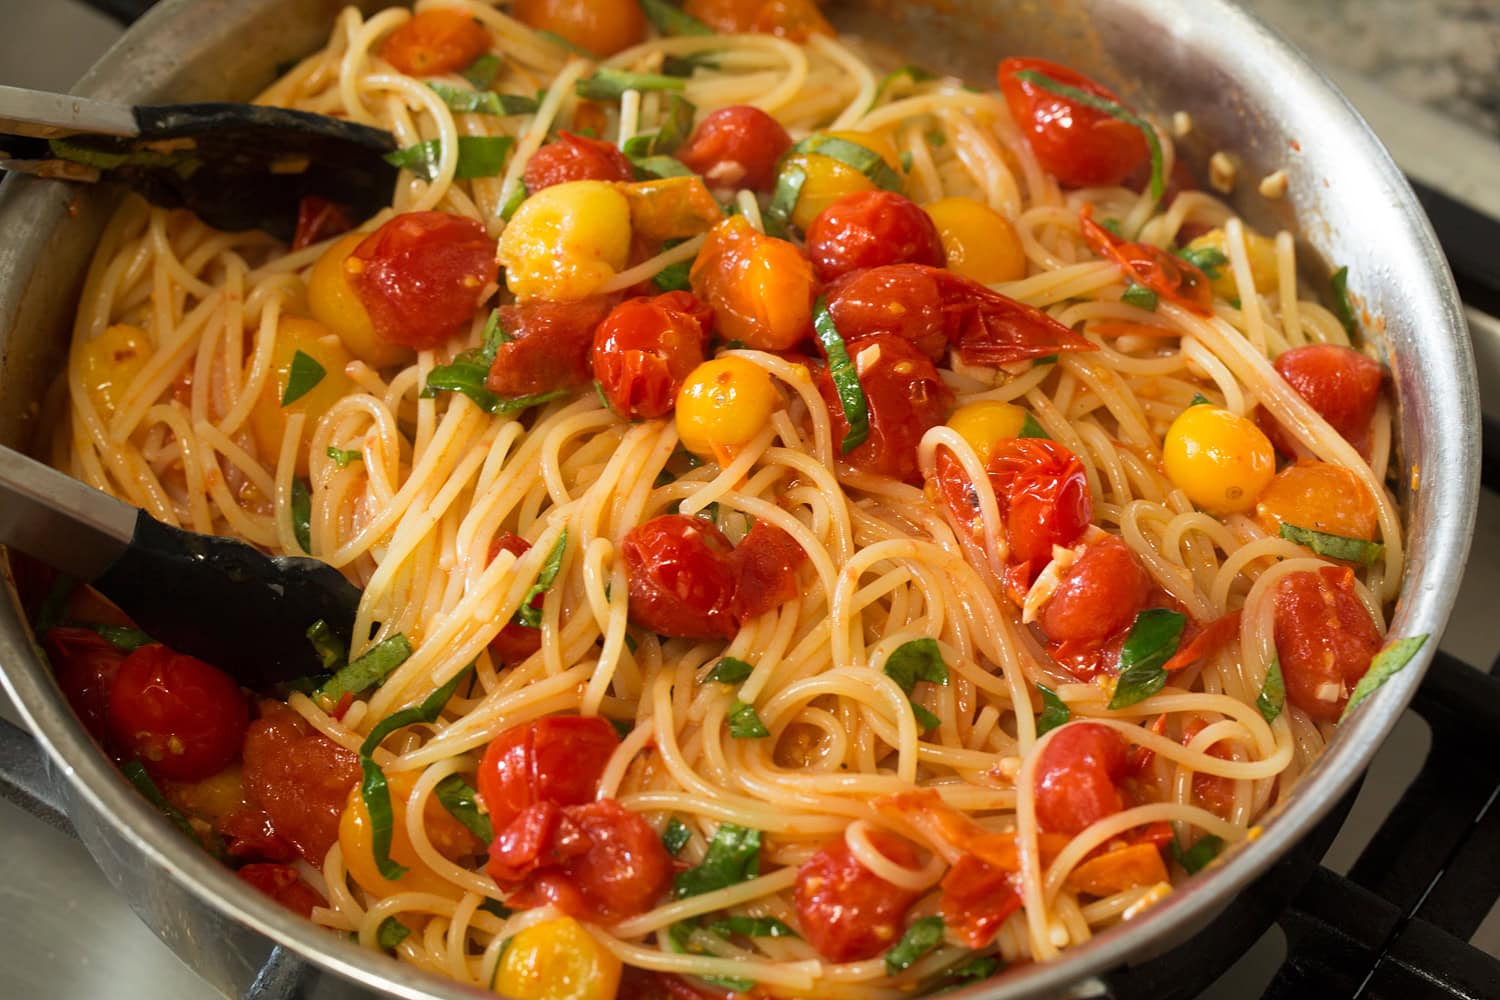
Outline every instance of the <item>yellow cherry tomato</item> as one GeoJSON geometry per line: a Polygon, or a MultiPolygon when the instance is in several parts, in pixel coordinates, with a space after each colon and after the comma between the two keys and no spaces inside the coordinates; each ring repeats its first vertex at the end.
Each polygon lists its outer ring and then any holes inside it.
{"type": "Polygon", "coordinates": [[[373,368],[388,368],[408,361],[414,355],[409,349],[381,338],[374,330],[370,317],[349,280],[344,262],[369,234],[351,233],[332,244],[314,266],[308,281],[308,306],[313,318],[336,334],[352,354],[373,368]]]}
{"type": "Polygon", "coordinates": [[[270,373],[250,413],[249,426],[262,461],[274,462],[279,454],[288,414],[303,413],[307,418],[303,437],[304,445],[298,455],[298,474],[306,475],[308,467],[308,455],[305,445],[313,426],[338,400],[354,391],[355,384],[344,371],[352,359],[342,341],[320,323],[301,317],[283,315],[280,320],[272,353],[270,373]],[[299,352],[322,366],[324,374],[310,389],[289,403],[283,404],[295,359],[299,352]]]}
{"type": "MultiPolygon", "coordinates": [[[[806,178],[792,215],[792,222],[805,231],[822,211],[841,197],[854,192],[875,190],[878,186],[859,170],[837,159],[819,154],[796,153],[787,158],[787,165],[796,165],[805,172],[806,178]]],[[[879,155],[898,176],[904,177],[897,150],[889,138],[877,133],[849,131],[833,131],[826,134],[858,145],[879,155]]]]}
{"type": "Polygon", "coordinates": [[[1188,407],[1173,422],[1165,438],[1163,456],[1165,471],[1172,482],[1183,491],[1196,506],[1212,514],[1223,515],[1250,511],[1275,474],[1275,453],[1270,442],[1251,420],[1207,403],[1188,407]]]}
{"type": "Polygon", "coordinates": [[[117,324],[109,327],[97,336],[81,345],[81,363],[82,377],[91,399],[101,418],[108,420],[123,400],[128,387],[142,372],[153,351],[150,339],[144,330],[128,324],[117,324]]]}
{"type": "Polygon", "coordinates": [[[947,424],[968,442],[982,462],[987,462],[996,444],[1002,440],[1017,437],[1025,424],[1026,410],[1011,403],[996,401],[980,401],[962,406],[949,417],[947,424]]]}
{"type": "Polygon", "coordinates": [[[516,934],[503,949],[492,983],[492,990],[514,1000],[615,1000],[623,969],[620,959],[599,944],[579,922],[570,917],[562,917],[530,926],[516,934]]]}
{"type": "Polygon", "coordinates": [[[923,207],[939,231],[947,260],[948,269],[985,284],[992,284],[1019,280],[1027,274],[1027,259],[1019,237],[1009,220],[983,203],[967,197],[946,197],[923,207]]]}
{"type": "Polygon", "coordinates": [[[729,451],[746,444],[763,429],[782,402],[770,376],[761,368],[742,358],[730,356],[708,361],[693,370],[678,393],[675,412],[676,427],[684,447],[700,457],[715,458],[718,451],[729,451]]]}
{"type": "Polygon", "coordinates": [[[1277,535],[1284,523],[1325,533],[1366,540],[1374,540],[1378,527],[1378,514],[1376,502],[1359,478],[1348,468],[1319,461],[1303,460],[1277,474],[1261,495],[1256,510],[1256,520],[1268,534],[1277,535]]]}
{"type": "MultiPolygon", "coordinates": [[[[1254,285],[1257,291],[1263,294],[1275,290],[1278,284],[1278,270],[1275,240],[1260,234],[1246,226],[1243,230],[1246,252],[1254,285]]],[[[1214,295],[1231,300],[1240,294],[1229,259],[1227,233],[1221,228],[1216,228],[1192,240],[1187,246],[1191,249],[1217,249],[1227,261],[1217,267],[1217,277],[1210,281],[1214,295]]]]}
{"type": "MultiPolygon", "coordinates": [[[[406,829],[407,800],[420,772],[409,771],[387,774],[387,780],[393,818],[390,859],[408,869],[399,879],[389,880],[383,877],[375,860],[370,819],[360,787],[356,785],[351,791],[339,824],[339,841],[346,870],[358,885],[371,895],[382,898],[400,892],[425,892],[456,899],[462,895],[464,889],[440,876],[418,857],[406,829]]],[[[432,844],[443,857],[456,861],[480,853],[484,846],[438,802],[435,796],[428,796],[423,813],[424,827],[432,844]]]]}
{"type": "Polygon", "coordinates": [[[511,292],[521,299],[543,298],[556,301],[575,301],[594,295],[627,264],[632,236],[630,201],[612,184],[594,180],[580,180],[546,187],[524,200],[501,236],[497,254],[511,292]]]}

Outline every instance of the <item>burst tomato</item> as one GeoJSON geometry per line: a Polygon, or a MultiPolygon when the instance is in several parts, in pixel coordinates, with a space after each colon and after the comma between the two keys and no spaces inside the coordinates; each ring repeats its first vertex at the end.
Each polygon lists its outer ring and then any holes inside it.
{"type": "Polygon", "coordinates": [[[523,175],[526,188],[532,194],[547,187],[568,182],[587,180],[628,182],[634,180],[634,170],[630,162],[620,150],[611,144],[564,131],[553,141],[541,147],[528,162],[523,175]]]}
{"type": "Polygon", "coordinates": [[[1124,804],[1118,785],[1126,776],[1128,768],[1127,743],[1123,736],[1111,728],[1097,723],[1080,722],[1067,725],[1056,732],[1042,750],[1034,772],[1035,810],[1042,831],[1074,835],[1101,819],[1120,811],[1124,804]]]}
{"type": "Polygon", "coordinates": [[[940,234],[930,216],[910,200],[894,192],[877,190],[847,193],[821,212],[806,233],[806,252],[815,265],[819,279],[827,282],[854,271],[898,264],[912,264],[941,267],[947,262],[940,234]]]}
{"type": "Polygon", "coordinates": [[[1016,572],[1006,582],[1023,595],[1042,567],[1050,560],[1053,546],[1073,546],[1091,522],[1092,503],[1082,462],[1064,446],[1046,438],[1015,438],[1000,442],[994,449],[987,468],[1005,526],[1010,561],[1016,572]]]}
{"type": "Polygon", "coordinates": [[[739,629],[734,607],[736,586],[731,543],[715,525],[701,518],[663,514],[629,531],[621,546],[629,581],[630,617],[637,625],[664,636],[700,639],[732,638],[739,629]]]}
{"type": "Polygon", "coordinates": [[[988,945],[1008,917],[1022,906],[1022,900],[1015,873],[994,866],[971,854],[964,854],[942,880],[941,912],[945,927],[970,948],[979,949],[988,945]]]}
{"type": "Polygon", "coordinates": [[[719,335],[756,349],[772,351],[789,350],[812,334],[812,311],[818,288],[811,264],[794,244],[757,233],[742,216],[733,216],[714,228],[692,267],[690,277],[693,291],[713,310],[719,335]]]}
{"type": "Polygon", "coordinates": [[[941,362],[946,355],[949,342],[948,317],[941,288],[929,269],[920,267],[887,266],[847,274],[828,287],[828,307],[835,324],[846,340],[854,340],[878,334],[897,335],[911,342],[934,362],[941,362]]]}
{"type": "Polygon", "coordinates": [[[690,292],[676,291],[653,297],[628,300],[616,307],[596,330],[592,353],[594,377],[614,410],[628,419],[651,419],[671,414],[677,394],[687,377],[703,360],[713,313],[690,292]]]}
{"type": "Polygon", "coordinates": [[[735,578],[735,617],[741,622],[758,616],[798,596],[797,571],[807,558],[805,550],[785,531],[765,521],[757,520],[748,534],[730,555],[730,565],[735,578]]]}
{"type": "Polygon", "coordinates": [[[125,756],[138,758],[153,776],[185,781],[207,778],[238,758],[248,723],[248,704],[238,685],[224,672],[196,658],[173,652],[162,645],[148,645],[134,651],[119,665],[108,697],[108,725],[114,744],[125,756]]]}
{"type": "Polygon", "coordinates": [[[281,702],[266,700],[260,704],[260,718],[250,724],[244,743],[244,780],[247,796],[269,816],[276,834],[292,844],[307,862],[320,868],[329,849],[337,840],[340,817],[349,793],[362,774],[357,755],[323,736],[294,711],[281,702]]]}
{"type": "Polygon", "coordinates": [[[618,301],[614,296],[598,296],[573,302],[559,302],[537,299],[500,307],[500,325],[512,339],[499,345],[486,384],[490,390],[506,397],[515,397],[586,385],[592,376],[591,351],[596,329],[618,301]]]}
{"type": "Polygon", "coordinates": [[[457,9],[433,8],[417,13],[387,36],[378,53],[401,72],[413,76],[438,76],[459,70],[467,66],[490,48],[490,37],[483,25],[467,14],[457,9]]]}
{"type": "Polygon", "coordinates": [[[267,863],[252,863],[237,869],[235,875],[290,910],[310,919],[314,908],[328,905],[325,900],[310,886],[300,878],[296,868],[290,865],[267,863]]]}
{"type": "Polygon", "coordinates": [[[746,104],[716,109],[704,116],[674,155],[693,172],[702,175],[706,183],[715,188],[746,189],[769,192],[775,184],[777,163],[792,144],[789,134],[777,120],[758,108],[746,104]]]}
{"type": "Polygon", "coordinates": [[[1353,687],[1366,672],[1382,641],[1373,619],[1354,591],[1354,572],[1345,566],[1326,566],[1317,570],[1290,573],[1276,585],[1274,637],[1288,700],[1317,721],[1334,721],[1341,715],[1353,687]]]}
{"type": "Polygon", "coordinates": [[[1086,240],[1096,253],[1113,261],[1120,267],[1124,276],[1164,298],[1200,315],[1211,315],[1213,294],[1210,281],[1200,269],[1186,260],[1149,244],[1125,241],[1092,221],[1092,205],[1086,205],[1081,216],[1081,227],[1086,240]]]}
{"type": "Polygon", "coordinates": [[[595,796],[599,779],[620,741],[612,725],[599,717],[550,716],[505,730],[487,746],[475,779],[496,830],[507,826],[528,807],[542,801],[564,806],[583,804],[595,796]]]}
{"type": "MultiPolygon", "coordinates": [[[[823,956],[834,963],[869,959],[893,946],[900,935],[906,913],[921,893],[888,883],[858,861],[842,835],[830,841],[798,869],[793,898],[803,936],[823,956]]],[[[920,862],[915,850],[907,840],[885,831],[871,830],[870,843],[893,863],[915,869],[920,862]]]]}
{"type": "MultiPolygon", "coordinates": [[[[1367,454],[1371,422],[1384,379],[1383,369],[1378,363],[1351,348],[1329,344],[1318,344],[1290,349],[1278,356],[1273,366],[1290,386],[1342,436],[1362,454],[1367,454]]],[[[1257,412],[1257,422],[1279,452],[1293,457],[1305,452],[1294,438],[1261,407],[1257,412]]]]}
{"type": "Polygon", "coordinates": [[[1063,575],[1053,595],[1041,609],[1039,625],[1048,638],[1055,642],[1100,642],[1130,627],[1139,611],[1144,608],[1150,595],[1151,581],[1138,559],[1125,543],[1114,535],[1088,546],[1063,575]]]}
{"type": "Polygon", "coordinates": [[[435,347],[464,329],[478,311],[486,289],[497,282],[496,244],[478,222],[443,212],[431,211],[397,215],[360,243],[343,264],[350,282],[369,315],[377,334],[387,341],[420,350],[435,347]]]}
{"type": "MultiPolygon", "coordinates": [[[[541,630],[515,622],[508,622],[490,643],[489,648],[492,655],[504,666],[515,666],[538,651],[541,644],[541,630]]],[[[491,561],[501,552],[510,552],[518,557],[530,550],[530,543],[514,533],[506,532],[494,540],[491,546],[489,557],[491,561]]],[[[532,607],[540,609],[544,601],[544,595],[537,594],[532,601],[532,607]]]]}
{"type": "MultiPolygon", "coordinates": [[[[1228,820],[1234,807],[1235,781],[1228,777],[1195,772],[1192,783],[1193,795],[1203,806],[1222,818],[1228,820]]],[[[1186,745],[1206,727],[1204,720],[1195,717],[1183,726],[1181,742],[1186,745]]],[[[1207,751],[1208,755],[1219,759],[1228,760],[1232,758],[1228,749],[1222,742],[1211,745],[1207,751]]]]}
{"type": "Polygon", "coordinates": [[[1062,84],[1118,104],[1119,98],[1101,85],[1064,66],[1038,59],[1009,57],[1000,63],[996,74],[1010,114],[1022,132],[1041,166],[1065,187],[1087,187],[1119,184],[1150,157],[1146,140],[1139,129],[1104,112],[1052,92],[1018,74],[1032,70],[1062,84]]]}
{"type": "Polygon", "coordinates": [[[102,744],[108,741],[109,726],[108,717],[109,695],[119,668],[126,655],[92,628],[54,627],[45,632],[43,639],[57,682],[66,699],[90,734],[102,744]]]}

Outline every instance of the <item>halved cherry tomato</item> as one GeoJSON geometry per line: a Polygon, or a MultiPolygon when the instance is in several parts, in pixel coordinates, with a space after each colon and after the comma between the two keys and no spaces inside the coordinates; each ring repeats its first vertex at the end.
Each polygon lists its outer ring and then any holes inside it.
{"type": "MultiPolygon", "coordinates": [[[[846,343],[866,398],[870,427],[868,440],[841,457],[865,472],[913,482],[918,480],[917,446],[925,431],[944,422],[953,407],[954,397],[930,361],[909,340],[890,334],[872,334],[846,343]]],[[[836,453],[842,454],[842,443],[850,430],[828,369],[818,366],[813,377],[829,411],[836,453]]]]}
{"type": "Polygon", "coordinates": [[[293,912],[310,919],[314,908],[328,905],[314,889],[301,879],[296,868],[290,865],[267,863],[252,863],[237,869],[235,875],[293,912]]]}
{"type": "Polygon", "coordinates": [[[1365,674],[1382,641],[1367,609],[1353,592],[1354,572],[1345,566],[1326,566],[1317,570],[1291,573],[1278,583],[1275,595],[1275,644],[1288,700],[1317,721],[1335,721],[1342,712],[1354,685],[1365,674]]]}
{"type": "Polygon", "coordinates": [[[94,629],[78,627],[54,627],[44,633],[43,642],[49,657],[58,686],[88,732],[102,744],[108,742],[109,726],[108,717],[109,695],[119,668],[127,656],[94,629]]]}
{"type": "MultiPolygon", "coordinates": [[[[1377,362],[1349,347],[1329,344],[1315,344],[1291,349],[1278,356],[1273,365],[1290,386],[1342,436],[1363,455],[1368,452],[1371,422],[1384,379],[1384,370],[1377,362]]],[[[1261,407],[1257,412],[1257,422],[1279,452],[1289,457],[1304,454],[1305,449],[1261,407]]]]}
{"type": "Polygon", "coordinates": [[[692,371],[704,361],[704,353],[713,316],[707,307],[690,292],[676,291],[649,298],[630,299],[616,307],[596,330],[592,352],[594,377],[613,409],[628,419],[651,419],[671,414],[679,389],[692,371]]]}
{"type": "Polygon", "coordinates": [[[239,755],[249,720],[247,700],[237,684],[223,671],[197,659],[154,644],[139,648],[120,663],[108,697],[108,723],[113,742],[125,756],[138,758],[152,776],[188,781],[206,778],[232,763],[239,755]]]}
{"type": "Polygon", "coordinates": [[[730,542],[716,526],[702,518],[663,514],[630,530],[621,545],[629,582],[630,619],[639,626],[665,636],[700,639],[732,638],[738,630],[734,601],[737,587],[730,542]]]}
{"type": "Polygon", "coordinates": [[[748,347],[770,351],[789,350],[812,334],[812,308],[818,291],[812,265],[794,244],[757,233],[742,216],[735,215],[712,229],[690,272],[692,290],[712,308],[720,337],[743,342],[748,347]]]}
{"type": "Polygon", "coordinates": [[[596,330],[618,301],[616,296],[597,296],[577,301],[564,302],[536,299],[499,307],[500,326],[512,339],[499,345],[486,384],[490,390],[506,397],[515,397],[586,385],[593,375],[591,352],[596,330]]]}
{"type": "Polygon", "coordinates": [[[1063,575],[1058,586],[1040,612],[1039,626],[1052,642],[1101,642],[1130,627],[1139,611],[1146,605],[1151,589],[1151,580],[1139,560],[1126,544],[1115,536],[1110,536],[1087,547],[1063,575]]]}
{"type": "Polygon", "coordinates": [[[343,234],[353,228],[353,223],[343,205],[315,195],[306,195],[299,202],[298,217],[292,247],[294,251],[343,234]]]}
{"type": "Polygon", "coordinates": [[[527,163],[523,176],[526,189],[533,194],[547,187],[572,181],[587,180],[626,182],[634,180],[634,168],[622,152],[612,144],[562,131],[556,139],[542,146],[527,163]]]}
{"type": "Polygon", "coordinates": [[[496,245],[478,222],[443,212],[431,211],[397,215],[364,240],[343,263],[349,279],[379,335],[385,340],[418,350],[435,347],[466,327],[479,309],[485,289],[497,281],[496,245]]]}
{"type": "Polygon", "coordinates": [[[1056,63],[1030,58],[1008,58],[999,62],[997,78],[1012,117],[1024,134],[1040,165],[1066,188],[1117,185],[1139,168],[1150,156],[1146,140],[1139,129],[1108,114],[1055,93],[1017,75],[1032,70],[1055,81],[1118,104],[1122,103],[1113,92],[1083,75],[1056,63]]]}
{"type": "Polygon", "coordinates": [[[805,550],[784,530],[763,520],[758,519],[730,556],[731,569],[735,577],[735,617],[741,622],[758,616],[798,596],[797,571],[807,558],[805,550]]]}
{"type": "Polygon", "coordinates": [[[637,0],[516,0],[511,11],[513,16],[534,29],[550,31],[595,56],[607,58],[644,39],[646,24],[644,15],[637,0]]]}
{"type": "Polygon", "coordinates": [[[403,74],[422,77],[446,74],[465,68],[490,48],[490,35],[482,24],[466,13],[457,9],[431,8],[415,14],[390,34],[381,45],[379,54],[403,74]]]}
{"type": "Polygon", "coordinates": [[[777,163],[792,144],[790,136],[779,122],[761,109],[746,104],[715,109],[701,119],[675,155],[681,162],[715,188],[742,189],[769,192],[775,185],[777,163]]]}
{"type": "Polygon", "coordinates": [[[498,833],[490,848],[489,872],[501,886],[521,884],[509,900],[514,906],[529,907],[552,904],[575,918],[609,923],[647,912],[669,888],[673,870],[671,860],[654,828],[611,798],[562,808],[550,801],[534,804],[498,833]]]}
{"type": "Polygon", "coordinates": [[[875,190],[854,192],[841,197],[818,215],[806,233],[806,253],[815,265],[819,279],[828,282],[855,271],[897,264],[915,264],[942,268],[947,263],[942,239],[930,216],[909,199],[891,191],[875,190]]]}
{"type": "Polygon", "coordinates": [[[1202,271],[1188,261],[1149,244],[1124,241],[1092,220],[1092,205],[1086,204],[1081,214],[1081,227],[1085,239],[1096,253],[1117,263],[1126,278],[1199,315],[1212,315],[1213,294],[1210,281],[1202,271]]]}
{"type": "Polygon", "coordinates": [[[813,34],[834,34],[832,27],[821,14],[813,0],[687,0],[683,10],[718,32],[731,34],[758,33],[774,34],[801,43],[813,34]]]}
{"type": "Polygon", "coordinates": [[[1357,474],[1345,466],[1308,459],[1302,459],[1278,472],[1259,497],[1256,506],[1256,521],[1268,534],[1277,535],[1283,524],[1364,540],[1375,540],[1379,527],[1377,503],[1357,474]]]}
{"type": "Polygon", "coordinates": [[[1094,823],[1121,810],[1124,804],[1118,785],[1128,773],[1127,740],[1112,728],[1095,723],[1070,723],[1055,732],[1042,750],[1034,772],[1035,809],[1039,826],[1043,831],[1075,835],[1094,823]]]}
{"type": "MultiPolygon", "coordinates": [[[[889,883],[859,862],[842,835],[828,842],[798,869],[793,896],[802,934],[825,959],[840,963],[872,958],[893,946],[900,936],[906,913],[922,893],[889,883]]],[[[920,862],[914,847],[903,838],[882,830],[871,830],[869,841],[889,861],[907,868],[916,868],[920,862]]]]}
{"type": "Polygon", "coordinates": [[[941,912],[945,927],[970,948],[978,949],[988,945],[1008,917],[1022,906],[1022,898],[1016,874],[994,866],[972,854],[964,854],[942,880],[941,912]]]}
{"type": "MultiPolygon", "coordinates": [[[[541,629],[509,621],[489,644],[490,653],[504,666],[515,666],[541,649],[541,629]]],[[[530,543],[514,533],[506,532],[492,542],[489,557],[491,562],[502,551],[512,553],[518,557],[525,554],[531,547],[530,543]]],[[[540,609],[545,599],[545,595],[539,594],[532,599],[532,607],[540,609]]]]}
{"type": "Polygon", "coordinates": [[[1013,596],[1022,595],[1051,557],[1053,545],[1072,546],[1088,527],[1092,513],[1092,503],[1082,462],[1065,447],[1047,438],[1017,438],[997,443],[987,468],[1003,518],[1013,572],[1006,577],[1013,596]]]}
{"type": "Polygon", "coordinates": [[[484,800],[495,830],[506,827],[527,808],[542,801],[564,806],[579,805],[594,798],[600,777],[620,741],[613,727],[602,718],[565,715],[547,717],[507,729],[488,744],[476,776],[477,788],[484,800]]]}
{"type": "Polygon", "coordinates": [[[250,724],[244,743],[244,780],[247,797],[268,814],[276,834],[292,844],[307,862],[320,868],[331,845],[338,840],[339,821],[349,793],[362,774],[357,755],[323,736],[293,710],[279,701],[265,700],[260,703],[260,717],[250,724]]]}

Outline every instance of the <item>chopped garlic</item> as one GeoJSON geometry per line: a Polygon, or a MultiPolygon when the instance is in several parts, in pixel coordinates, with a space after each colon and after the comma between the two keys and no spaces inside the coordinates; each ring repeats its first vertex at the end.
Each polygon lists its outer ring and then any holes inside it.
{"type": "Polygon", "coordinates": [[[996,776],[1013,784],[1022,766],[1022,758],[1018,756],[1004,756],[999,758],[993,770],[996,776]]]}
{"type": "Polygon", "coordinates": [[[1192,130],[1193,126],[1193,122],[1189,113],[1180,110],[1175,112],[1172,118],[1172,130],[1175,137],[1180,139],[1186,137],[1192,130]]]}
{"type": "Polygon", "coordinates": [[[1229,155],[1222,151],[1218,151],[1213,154],[1209,162],[1209,180],[1212,187],[1221,193],[1228,194],[1234,189],[1237,177],[1237,167],[1229,155]]]}
{"type": "Polygon", "coordinates": [[[1285,195],[1288,189],[1288,175],[1284,169],[1278,169],[1261,180],[1258,190],[1263,197],[1273,200],[1279,200],[1285,195]]]}
{"type": "Polygon", "coordinates": [[[873,344],[859,352],[855,359],[855,365],[858,373],[863,376],[878,362],[881,356],[881,349],[879,344],[873,344]]]}
{"type": "Polygon", "coordinates": [[[1341,682],[1327,681],[1317,687],[1314,694],[1315,700],[1331,703],[1337,703],[1342,697],[1344,693],[1344,687],[1341,682]]]}
{"type": "Polygon", "coordinates": [[[1087,543],[1083,543],[1071,549],[1053,545],[1052,559],[1038,576],[1026,595],[1022,609],[1022,622],[1028,624],[1036,620],[1041,608],[1051,597],[1062,581],[1063,575],[1083,553],[1087,543]]]}

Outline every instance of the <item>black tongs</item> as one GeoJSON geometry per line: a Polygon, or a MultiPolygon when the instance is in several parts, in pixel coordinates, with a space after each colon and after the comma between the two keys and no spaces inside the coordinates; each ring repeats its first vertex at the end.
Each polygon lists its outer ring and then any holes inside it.
{"type": "Polygon", "coordinates": [[[0,541],[99,589],[153,639],[218,666],[246,687],[258,689],[323,673],[325,668],[306,632],[321,620],[347,645],[351,636],[361,591],[329,565],[307,557],[270,557],[240,541],[192,533],[161,523],[140,510],[9,449],[0,447],[0,541]]]}
{"type": "Polygon", "coordinates": [[[140,193],[157,206],[190,209],[211,226],[232,231],[259,229],[288,242],[293,236],[303,197],[314,196],[341,206],[357,224],[391,203],[398,170],[383,158],[397,147],[390,132],[317,114],[249,104],[206,103],[134,107],[85,98],[0,86],[0,168],[72,180],[118,182],[140,193]]]}

